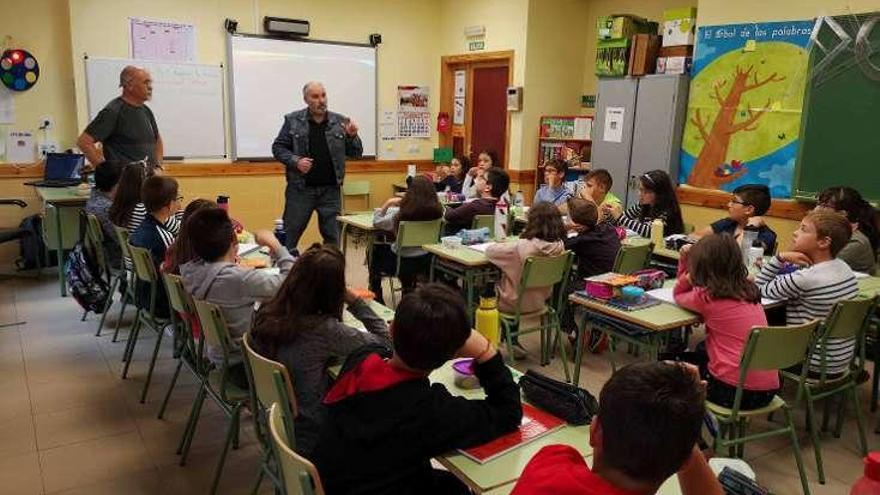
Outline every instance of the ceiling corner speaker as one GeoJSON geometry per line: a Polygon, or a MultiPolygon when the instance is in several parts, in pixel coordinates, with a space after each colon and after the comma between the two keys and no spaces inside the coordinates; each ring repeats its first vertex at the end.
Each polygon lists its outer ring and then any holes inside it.
{"type": "Polygon", "coordinates": [[[304,37],[309,35],[310,25],[309,21],[266,16],[263,25],[265,31],[271,34],[289,36],[300,36],[304,37]]]}

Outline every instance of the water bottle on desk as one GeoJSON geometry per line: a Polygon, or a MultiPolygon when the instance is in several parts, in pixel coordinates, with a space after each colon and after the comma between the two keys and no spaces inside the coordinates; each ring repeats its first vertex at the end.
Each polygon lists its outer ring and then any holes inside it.
{"type": "Polygon", "coordinates": [[[228,212],[229,200],[229,196],[222,195],[218,195],[216,201],[218,207],[228,212]]]}
{"type": "Polygon", "coordinates": [[[287,234],[284,228],[284,223],[283,219],[276,219],[274,222],[274,234],[283,247],[285,244],[286,246],[287,234]]]}
{"type": "Polygon", "coordinates": [[[743,259],[743,263],[747,266],[749,266],[749,253],[755,242],[757,240],[758,232],[756,228],[748,225],[743,229],[742,238],[740,244],[743,259]]]}
{"type": "Polygon", "coordinates": [[[514,211],[515,215],[519,215],[523,212],[525,204],[524,203],[524,196],[522,191],[518,190],[514,197],[513,203],[514,211]]]}
{"type": "Polygon", "coordinates": [[[664,225],[662,220],[658,219],[654,219],[651,224],[650,237],[651,241],[654,245],[655,249],[661,248],[665,248],[664,233],[664,225]]]}
{"type": "Polygon", "coordinates": [[[481,334],[490,342],[497,347],[500,340],[500,317],[497,304],[497,298],[493,285],[488,285],[480,297],[480,303],[475,315],[475,329],[481,334]]]}
{"type": "Polygon", "coordinates": [[[508,218],[508,214],[509,206],[504,196],[503,196],[496,202],[494,216],[494,229],[495,239],[499,241],[505,240],[507,236],[508,218]]]}

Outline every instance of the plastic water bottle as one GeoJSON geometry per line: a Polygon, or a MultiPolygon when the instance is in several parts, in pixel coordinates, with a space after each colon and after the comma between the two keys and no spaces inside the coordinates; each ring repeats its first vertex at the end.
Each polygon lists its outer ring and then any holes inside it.
{"type": "Polygon", "coordinates": [[[509,206],[506,199],[502,196],[495,204],[494,221],[494,231],[496,240],[501,241],[505,240],[507,236],[508,212],[509,206]]]}
{"type": "Polygon", "coordinates": [[[744,227],[740,246],[743,258],[743,263],[747,266],[749,266],[749,256],[750,248],[752,248],[754,243],[757,239],[758,231],[755,227],[749,226],[744,227]]]}
{"type": "Polygon", "coordinates": [[[864,476],[855,482],[850,491],[850,495],[880,495],[880,452],[875,451],[868,454],[864,459],[864,476]]]}
{"type": "Polygon", "coordinates": [[[218,195],[216,201],[218,207],[228,212],[229,200],[229,196],[222,195],[218,195]]]}
{"type": "Polygon", "coordinates": [[[665,247],[664,240],[664,225],[661,219],[654,219],[651,224],[650,237],[652,243],[654,244],[655,248],[661,248],[665,247]]]}
{"type": "Polygon", "coordinates": [[[497,302],[497,297],[493,286],[488,285],[480,297],[480,303],[475,315],[475,324],[476,330],[495,346],[498,346],[500,339],[500,320],[497,302]]]}
{"type": "Polygon", "coordinates": [[[286,231],[284,228],[284,223],[283,219],[276,219],[274,222],[274,234],[282,246],[286,245],[287,235],[286,231]]]}

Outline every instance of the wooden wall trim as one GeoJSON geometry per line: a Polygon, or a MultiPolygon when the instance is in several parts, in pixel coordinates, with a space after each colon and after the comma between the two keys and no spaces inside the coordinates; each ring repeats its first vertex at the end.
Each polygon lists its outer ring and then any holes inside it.
{"type": "MultiPolygon", "coordinates": [[[[284,175],[284,167],[280,162],[267,162],[200,163],[194,162],[165,163],[164,167],[169,176],[177,177],[247,176],[284,175]]],[[[346,165],[346,173],[364,173],[397,172],[406,173],[408,164],[416,164],[419,171],[432,171],[435,167],[431,160],[418,159],[420,160],[349,160],[346,165]]],[[[0,164],[0,178],[17,178],[26,179],[43,177],[43,163],[25,165],[0,164]]]]}
{"type": "Polygon", "coordinates": [[[507,171],[510,178],[511,182],[521,184],[525,183],[534,184],[535,180],[536,172],[535,170],[518,170],[508,169],[507,171]]]}
{"type": "MultiPolygon", "coordinates": [[[[728,203],[731,198],[731,193],[723,191],[703,189],[684,185],[677,188],[677,195],[679,202],[683,204],[713,208],[726,209],[728,203]]],[[[782,200],[776,199],[771,201],[771,206],[766,215],[772,217],[796,220],[800,220],[814,207],[814,203],[792,200],[782,200]]]]}

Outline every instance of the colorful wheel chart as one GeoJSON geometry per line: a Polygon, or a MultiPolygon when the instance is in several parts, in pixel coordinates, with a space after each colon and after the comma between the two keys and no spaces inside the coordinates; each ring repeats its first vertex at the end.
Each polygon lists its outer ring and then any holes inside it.
{"type": "Polygon", "coordinates": [[[0,80],[5,86],[14,91],[24,91],[29,89],[35,85],[39,78],[40,72],[39,65],[35,57],[27,51],[19,49],[11,49],[5,51],[0,59],[0,80]]]}

